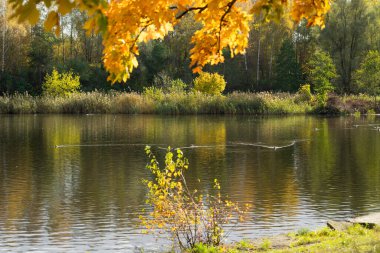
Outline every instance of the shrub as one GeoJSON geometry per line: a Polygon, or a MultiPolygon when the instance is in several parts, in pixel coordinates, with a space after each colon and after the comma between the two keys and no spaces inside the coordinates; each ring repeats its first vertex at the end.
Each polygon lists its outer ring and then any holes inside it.
{"type": "Polygon", "coordinates": [[[374,109],[370,109],[367,111],[367,115],[371,115],[376,114],[376,111],[374,109]]]}
{"type": "Polygon", "coordinates": [[[196,245],[195,246],[192,250],[191,252],[194,253],[219,253],[220,251],[217,247],[204,245],[204,244],[201,243],[196,245]]]}
{"type": "Polygon", "coordinates": [[[44,95],[67,97],[76,92],[79,90],[80,86],[79,76],[78,75],[74,75],[72,72],[68,72],[60,74],[56,69],[53,69],[51,75],[47,74],[45,78],[45,81],[42,86],[44,95]]]}
{"type": "Polygon", "coordinates": [[[245,212],[236,204],[222,198],[220,191],[220,185],[215,178],[214,185],[215,196],[208,195],[204,196],[195,190],[189,189],[184,176],[184,171],[188,169],[188,163],[187,159],[183,157],[183,153],[177,148],[176,157],[169,148],[165,157],[165,167],[161,169],[156,158],[151,151],[149,146],[145,148],[150,161],[147,166],[153,175],[153,180],[143,180],[148,189],[147,202],[152,208],[149,218],[141,217],[142,222],[149,232],[154,232],[156,229],[163,230],[172,236],[172,239],[176,241],[182,249],[189,248],[194,248],[198,245],[202,244],[206,246],[218,246],[225,235],[222,226],[232,221],[235,215],[242,219],[245,212]]]}
{"type": "Polygon", "coordinates": [[[146,97],[153,100],[158,101],[162,100],[164,96],[164,94],[163,89],[152,86],[150,87],[144,87],[143,94],[146,97]]]}
{"type": "Polygon", "coordinates": [[[185,83],[180,79],[175,79],[170,82],[170,87],[167,88],[167,91],[170,93],[178,93],[185,92],[186,87],[187,89],[187,84],[185,83]]]}
{"type": "Polygon", "coordinates": [[[296,102],[311,102],[313,100],[313,96],[311,92],[310,85],[311,84],[305,84],[301,86],[300,86],[299,90],[298,90],[296,98],[296,102]]]}
{"type": "Polygon", "coordinates": [[[355,111],[353,114],[354,117],[359,118],[361,116],[361,112],[359,111],[355,111]]]}
{"type": "Polygon", "coordinates": [[[272,242],[268,239],[264,239],[261,244],[260,247],[262,250],[267,251],[272,247],[272,242]]]}
{"type": "Polygon", "coordinates": [[[223,76],[218,74],[219,73],[213,73],[201,72],[199,76],[194,80],[194,89],[201,92],[212,95],[220,95],[224,90],[226,86],[226,81],[225,81],[223,76]]]}
{"type": "Polygon", "coordinates": [[[170,76],[166,71],[162,71],[158,73],[153,77],[153,86],[158,88],[165,89],[166,89],[171,86],[171,83],[173,80],[170,76]]]}

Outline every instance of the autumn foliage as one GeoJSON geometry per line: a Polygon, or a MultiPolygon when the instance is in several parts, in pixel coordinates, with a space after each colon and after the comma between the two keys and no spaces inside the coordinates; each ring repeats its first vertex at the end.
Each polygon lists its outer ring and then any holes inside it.
{"type": "Polygon", "coordinates": [[[213,73],[201,72],[199,76],[198,77],[194,79],[194,89],[201,92],[212,95],[220,95],[224,90],[226,86],[226,81],[225,81],[223,76],[218,74],[219,73],[213,73]]]}
{"type": "Polygon", "coordinates": [[[50,76],[48,73],[45,78],[45,81],[42,86],[44,96],[45,95],[56,97],[67,97],[73,94],[74,93],[79,91],[80,85],[80,80],[79,76],[71,72],[64,73],[60,73],[55,69],[54,68],[50,76]]]}
{"type": "Polygon", "coordinates": [[[168,148],[165,158],[164,168],[160,168],[156,158],[149,147],[146,147],[146,152],[150,160],[147,167],[153,175],[153,179],[144,181],[148,189],[147,203],[152,207],[148,217],[139,217],[149,232],[164,231],[176,241],[181,248],[192,248],[200,243],[214,246],[219,245],[226,235],[223,226],[226,224],[242,220],[249,207],[248,204],[243,210],[235,203],[224,199],[221,194],[219,182],[215,179],[213,189],[216,194],[214,195],[209,194],[203,195],[196,190],[190,190],[187,184],[184,174],[189,165],[187,159],[183,157],[182,151],[178,149],[175,154],[168,148]]]}
{"type": "Polygon", "coordinates": [[[232,57],[237,54],[244,54],[247,46],[250,28],[249,24],[255,16],[261,17],[265,20],[279,20],[286,12],[292,20],[298,22],[305,17],[308,21],[308,25],[323,25],[323,17],[330,7],[330,0],[260,0],[256,1],[240,0],[113,0],[109,1],[101,0],[77,0],[73,1],[65,0],[32,0],[28,1],[16,0],[9,0],[15,11],[15,15],[21,21],[27,20],[34,24],[38,21],[40,13],[36,5],[44,3],[49,9],[44,26],[48,29],[55,29],[59,34],[59,17],[76,8],[87,11],[90,17],[85,26],[87,30],[101,32],[104,36],[103,42],[104,46],[103,57],[105,67],[109,73],[109,79],[114,82],[127,80],[138,65],[137,57],[139,53],[139,43],[162,38],[173,30],[174,26],[178,24],[185,15],[192,15],[194,22],[199,23],[201,28],[192,35],[191,65],[194,72],[200,72],[206,64],[217,64],[224,61],[223,49],[228,48],[232,57]]]}

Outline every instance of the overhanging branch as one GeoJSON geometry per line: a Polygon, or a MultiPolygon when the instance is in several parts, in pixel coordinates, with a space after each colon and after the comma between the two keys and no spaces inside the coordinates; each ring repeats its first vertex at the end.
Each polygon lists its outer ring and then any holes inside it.
{"type": "Polygon", "coordinates": [[[198,11],[198,13],[200,13],[205,10],[208,6],[207,3],[205,6],[201,7],[191,7],[187,9],[181,13],[177,16],[176,15],[176,19],[180,19],[188,13],[192,11],[198,11]]]}

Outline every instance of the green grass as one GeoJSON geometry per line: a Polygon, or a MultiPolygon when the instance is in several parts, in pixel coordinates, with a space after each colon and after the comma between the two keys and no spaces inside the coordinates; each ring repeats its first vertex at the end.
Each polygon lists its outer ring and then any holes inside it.
{"type": "Polygon", "coordinates": [[[68,97],[39,96],[35,97],[27,94],[19,94],[0,96],[0,113],[7,114],[42,113],[69,113],[73,114],[104,113],[147,114],[168,114],[172,115],[181,114],[238,114],[261,115],[301,114],[314,113],[339,113],[348,114],[358,111],[365,115],[368,111],[372,113],[380,109],[374,107],[373,98],[365,95],[340,97],[334,96],[329,99],[327,106],[321,110],[315,104],[300,100],[298,95],[286,93],[272,93],[266,92],[258,93],[236,92],[225,95],[209,95],[194,91],[188,92],[180,91],[169,93],[165,93],[158,89],[142,93],[136,93],[114,92],[105,93],[96,91],[92,92],[75,93],[68,97]]]}
{"type": "Polygon", "coordinates": [[[334,231],[328,228],[324,228],[317,231],[310,231],[302,230],[301,233],[292,233],[287,236],[290,238],[290,243],[288,247],[276,248],[271,246],[276,244],[268,239],[263,240],[259,243],[244,241],[237,243],[234,245],[221,246],[217,248],[213,247],[207,252],[208,248],[204,246],[201,247],[202,251],[195,250],[194,252],[212,253],[210,252],[221,253],[226,252],[230,253],[249,252],[260,252],[283,253],[308,252],[329,252],[333,253],[338,252],[380,252],[380,228],[370,229],[358,225],[350,227],[346,232],[334,231]]]}
{"type": "Polygon", "coordinates": [[[273,252],[314,252],[380,252],[380,228],[370,229],[365,228],[359,225],[350,227],[346,232],[334,231],[328,228],[325,228],[314,232],[310,232],[302,235],[293,235],[293,241],[291,244],[291,248],[287,249],[281,249],[270,251],[273,252]]]}

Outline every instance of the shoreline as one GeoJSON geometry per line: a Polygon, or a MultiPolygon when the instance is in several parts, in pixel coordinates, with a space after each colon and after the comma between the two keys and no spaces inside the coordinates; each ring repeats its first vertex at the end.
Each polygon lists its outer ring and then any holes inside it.
{"type": "Polygon", "coordinates": [[[275,252],[279,253],[308,252],[373,252],[380,252],[380,212],[375,212],[367,215],[361,216],[343,221],[335,221],[333,220],[327,221],[326,226],[317,230],[313,231],[304,228],[300,229],[296,232],[271,236],[266,236],[248,241],[243,240],[239,242],[227,245],[223,245],[218,247],[208,247],[201,244],[196,246],[195,250],[190,252],[206,253],[229,252],[233,253],[244,252],[275,252]]]}
{"type": "Polygon", "coordinates": [[[366,95],[356,95],[344,96],[330,95],[324,107],[317,104],[316,100],[307,100],[299,94],[260,92],[262,93],[238,92],[231,93],[224,95],[209,95],[197,92],[153,93],[101,92],[96,91],[84,93],[75,93],[68,97],[36,96],[32,96],[26,93],[0,96],[0,114],[148,114],[171,115],[259,115],[347,115],[352,114],[359,115],[363,114],[376,115],[380,113],[380,103],[375,103],[373,97],[366,95]]]}
{"type": "Polygon", "coordinates": [[[291,233],[259,238],[251,240],[245,240],[235,243],[213,247],[209,247],[202,245],[198,245],[194,250],[188,252],[203,253],[217,253],[228,252],[232,253],[247,252],[266,252],[283,253],[306,252],[376,252],[380,252],[380,227],[376,226],[371,228],[358,224],[354,224],[342,230],[335,230],[327,226],[317,230],[313,231],[306,229],[301,229],[296,232],[291,232],[291,233]]]}

